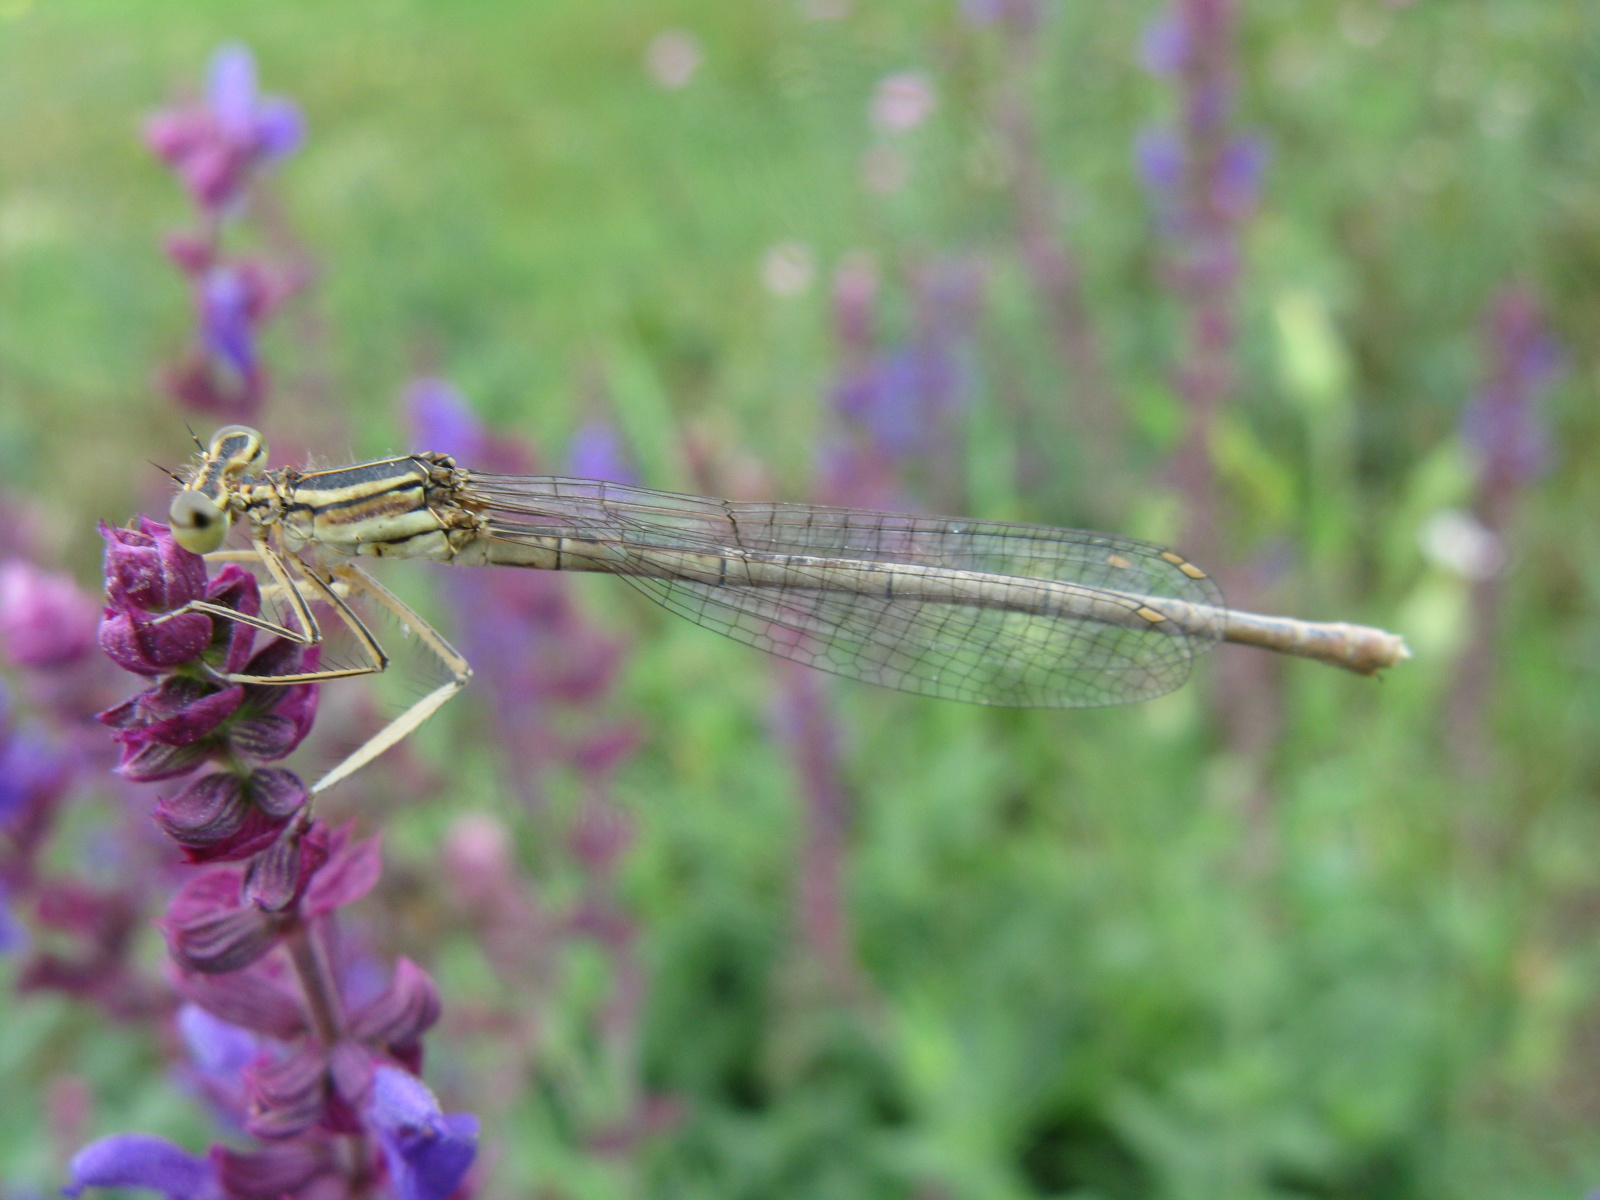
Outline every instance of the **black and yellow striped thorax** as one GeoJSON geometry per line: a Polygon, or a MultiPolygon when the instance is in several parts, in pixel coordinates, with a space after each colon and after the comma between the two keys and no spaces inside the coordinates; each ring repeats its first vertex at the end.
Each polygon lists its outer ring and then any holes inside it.
{"type": "Polygon", "coordinates": [[[307,473],[290,470],[269,472],[245,488],[245,510],[256,524],[277,526],[288,551],[316,545],[342,554],[450,560],[463,537],[471,534],[471,517],[453,501],[453,462],[447,457],[430,453],[375,461],[335,470],[307,473]]]}

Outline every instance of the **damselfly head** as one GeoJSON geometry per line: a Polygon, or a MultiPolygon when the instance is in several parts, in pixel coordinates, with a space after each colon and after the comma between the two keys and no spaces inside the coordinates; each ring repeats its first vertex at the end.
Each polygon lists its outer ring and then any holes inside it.
{"type": "Polygon", "coordinates": [[[219,464],[222,474],[231,477],[256,473],[265,469],[268,456],[267,443],[261,434],[253,428],[241,425],[230,425],[217,430],[213,435],[204,457],[207,462],[219,464]]]}
{"type": "Polygon", "coordinates": [[[174,499],[169,511],[169,521],[175,540],[191,552],[204,554],[216,550],[226,537],[231,523],[231,492],[237,480],[264,471],[268,457],[267,443],[259,432],[243,425],[229,425],[215,432],[184,487],[174,499]]]}

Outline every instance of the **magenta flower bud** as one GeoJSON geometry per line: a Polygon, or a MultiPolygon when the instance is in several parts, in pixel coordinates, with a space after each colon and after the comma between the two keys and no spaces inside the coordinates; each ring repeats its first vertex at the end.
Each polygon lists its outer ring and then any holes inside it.
{"type": "Polygon", "coordinates": [[[160,782],[180,777],[193,771],[207,759],[212,749],[203,743],[174,747],[151,741],[142,744],[128,743],[123,745],[116,773],[128,781],[141,783],[160,782]]]}
{"type": "Polygon", "coordinates": [[[157,156],[170,163],[181,162],[214,132],[214,127],[209,118],[192,109],[165,110],[146,121],[144,132],[146,144],[157,156]]]}
{"type": "Polygon", "coordinates": [[[184,613],[167,619],[153,618],[135,609],[106,608],[99,630],[99,643],[107,655],[119,666],[135,674],[154,676],[199,658],[210,644],[213,632],[211,618],[201,613],[184,613]]]}
{"type": "MultiPolygon", "coordinates": [[[[248,616],[258,616],[261,608],[259,586],[255,576],[236,563],[227,563],[205,587],[205,596],[210,602],[236,610],[248,616]]],[[[237,621],[218,621],[212,645],[227,647],[216,665],[218,670],[230,673],[241,673],[253,650],[255,631],[251,626],[237,621]]]]}
{"type": "Polygon", "coordinates": [[[267,1140],[280,1140],[294,1137],[312,1128],[323,1118],[327,1105],[327,1061],[320,1047],[308,1046],[282,1059],[262,1061],[252,1065],[244,1074],[251,1109],[246,1125],[248,1132],[267,1140]]]}
{"type": "Polygon", "coordinates": [[[108,594],[114,606],[130,605],[150,613],[168,612],[204,595],[207,581],[204,558],[178,546],[167,527],[140,516],[138,529],[116,528],[101,524],[100,531],[106,542],[104,565],[108,594]]]}
{"type": "Polygon", "coordinates": [[[181,846],[190,862],[237,860],[247,858],[269,846],[304,802],[306,793],[297,776],[285,770],[262,770],[242,777],[234,772],[214,772],[194,781],[177,794],[160,800],[154,812],[155,820],[181,846]]]}
{"type": "Polygon", "coordinates": [[[99,616],[99,606],[66,576],[45,571],[19,558],[0,565],[0,647],[12,663],[25,668],[45,669],[63,666],[82,657],[94,644],[99,616]]]}
{"type": "Polygon", "coordinates": [[[307,1140],[298,1142],[271,1145],[262,1150],[246,1153],[219,1146],[212,1153],[223,1188],[230,1200],[281,1200],[286,1196],[335,1196],[343,1193],[335,1186],[326,1191],[314,1190],[311,1186],[323,1176],[335,1174],[339,1169],[336,1148],[328,1141],[307,1140]]]}
{"type": "Polygon", "coordinates": [[[207,270],[215,257],[216,250],[214,244],[207,239],[193,234],[178,233],[169,235],[163,240],[163,252],[185,275],[196,276],[207,270]]]}
{"type": "Polygon", "coordinates": [[[436,986],[426,972],[408,959],[402,957],[397,960],[394,978],[382,992],[352,1014],[350,1020],[351,1035],[364,1042],[385,1047],[410,1070],[420,1071],[421,1036],[438,1021],[441,1011],[440,997],[436,986]]]}
{"type": "MultiPolygon", "coordinates": [[[[275,761],[290,754],[310,731],[314,720],[319,694],[318,684],[307,683],[281,686],[260,684],[247,686],[245,702],[237,720],[229,729],[230,745],[241,756],[260,762],[275,761]]],[[[317,647],[303,647],[280,637],[254,656],[243,669],[244,673],[262,676],[288,675],[316,670],[319,652],[317,647]]]]}
{"type": "Polygon", "coordinates": [[[242,901],[240,872],[227,868],[212,868],[193,877],[175,896],[161,925],[168,939],[171,955],[183,968],[203,974],[221,974],[242,969],[258,959],[275,945],[283,925],[280,919],[242,901]]]}
{"type": "Polygon", "coordinates": [[[190,745],[210,735],[239,708],[246,694],[242,684],[217,690],[215,684],[175,675],[165,678],[157,685],[98,715],[97,720],[116,729],[115,739],[125,745],[140,745],[153,741],[169,746],[190,745]]]}
{"type": "Polygon", "coordinates": [[[207,975],[173,972],[175,989],[187,1000],[227,1023],[282,1041],[290,1041],[304,1034],[308,1027],[300,994],[283,972],[273,969],[277,964],[267,960],[244,970],[222,975],[207,975]]]}
{"type": "Polygon", "coordinates": [[[354,1114],[367,1105],[373,1084],[373,1057],[371,1051],[359,1043],[349,1039],[339,1041],[329,1050],[327,1059],[328,1075],[334,1094],[349,1109],[353,1127],[350,1132],[360,1131],[359,1119],[354,1114]]]}

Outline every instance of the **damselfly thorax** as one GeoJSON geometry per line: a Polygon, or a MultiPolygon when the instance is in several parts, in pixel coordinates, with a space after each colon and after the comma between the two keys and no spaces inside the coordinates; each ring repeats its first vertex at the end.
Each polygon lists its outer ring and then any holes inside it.
{"type": "Polygon", "coordinates": [[[362,556],[617,574],[669,610],[747,644],[836,674],[910,692],[976,703],[1030,707],[1087,707],[1149,699],[1182,685],[1196,655],[1222,640],[1307,657],[1368,675],[1410,656],[1401,637],[1371,627],[1231,612],[1207,573],[1172,551],[1134,539],[1050,527],[791,504],[756,504],[677,494],[595,480],[483,473],[457,466],[447,454],[421,453],[323,471],[267,470],[265,442],[253,429],[232,425],[216,432],[171,505],[173,536],[194,553],[260,563],[282,591],[290,616],[280,624],[200,601],[188,607],[312,645],[322,639],[307,597],[329,605],[354,635],[367,661],[358,666],[276,677],[226,676],[232,682],[283,684],[381,672],[389,659],[345,598],[360,593],[414,630],[451,676],[335,767],[311,789],[324,791],[403,738],[467,683],[471,668],[442,636],[357,565],[362,556]],[[251,551],[219,551],[234,522],[249,527],[251,551]]]}

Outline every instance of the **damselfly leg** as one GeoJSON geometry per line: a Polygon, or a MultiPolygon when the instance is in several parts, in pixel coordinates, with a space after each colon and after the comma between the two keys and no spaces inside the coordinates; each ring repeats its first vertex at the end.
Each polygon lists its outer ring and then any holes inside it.
{"type": "Polygon", "coordinates": [[[331,567],[327,580],[293,554],[282,555],[258,538],[250,551],[217,551],[205,556],[208,562],[260,563],[273,579],[269,594],[281,596],[298,628],[205,601],[193,601],[166,617],[188,611],[236,621],[305,646],[320,645],[325,638],[301,586],[305,586],[315,599],[330,605],[353,636],[367,661],[356,665],[268,676],[239,673],[218,673],[227,683],[275,686],[328,681],[379,674],[388,669],[390,658],[345,597],[361,594],[382,608],[413,634],[450,675],[447,680],[421,697],[350,753],[310,787],[313,797],[350,775],[407,736],[465,686],[473,674],[470,666],[451,644],[409,606],[359,567],[348,563],[331,567]]]}

